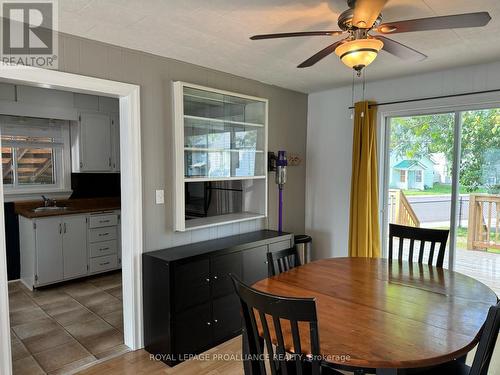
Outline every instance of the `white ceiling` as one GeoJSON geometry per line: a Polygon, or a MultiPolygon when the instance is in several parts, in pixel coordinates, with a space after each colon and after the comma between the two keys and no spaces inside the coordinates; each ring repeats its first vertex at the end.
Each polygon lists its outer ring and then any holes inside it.
{"type": "MultiPolygon", "coordinates": [[[[59,30],[63,32],[180,60],[303,92],[312,92],[346,84],[352,80],[352,72],[341,63],[335,55],[329,56],[311,68],[297,69],[297,65],[332,42],[332,37],[313,37],[257,41],[249,41],[249,35],[264,33],[333,29],[337,29],[337,16],[348,7],[344,0],[121,0],[60,0],[59,30]]],[[[383,51],[367,71],[367,80],[380,79],[496,60],[500,59],[500,0],[390,0],[383,13],[383,21],[388,21],[481,11],[489,11],[492,17],[490,24],[483,28],[419,32],[395,35],[391,37],[430,56],[427,60],[417,63],[407,63],[383,51]]]]}

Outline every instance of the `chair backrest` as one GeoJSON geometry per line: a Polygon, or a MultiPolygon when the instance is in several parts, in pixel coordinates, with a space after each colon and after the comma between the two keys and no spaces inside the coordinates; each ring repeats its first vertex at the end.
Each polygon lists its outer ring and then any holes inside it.
{"type": "Polygon", "coordinates": [[[479,343],[469,375],[487,375],[491,359],[494,351],[500,328],[500,302],[495,306],[490,307],[486,321],[483,327],[483,329],[479,343]]]}
{"type": "Polygon", "coordinates": [[[316,307],[314,298],[294,298],[282,297],[258,291],[244,284],[236,276],[231,275],[237,293],[240,299],[244,324],[244,329],[247,336],[250,359],[253,364],[253,374],[266,375],[265,359],[260,339],[259,325],[261,328],[262,334],[267,351],[269,364],[272,375],[281,374],[288,375],[287,366],[293,364],[296,370],[292,372],[298,375],[303,375],[303,364],[307,363],[310,367],[309,374],[320,375],[320,355],[318,327],[316,307]],[[308,323],[310,349],[312,356],[307,359],[302,353],[302,343],[299,330],[299,321],[308,323]],[[293,355],[287,354],[286,348],[293,348],[293,355]],[[284,325],[289,334],[284,336],[283,331],[284,325]],[[285,325],[290,324],[289,329],[285,325]],[[291,332],[291,343],[289,337],[291,332]]]}
{"type": "Polygon", "coordinates": [[[290,269],[301,265],[301,264],[296,246],[294,247],[278,251],[272,252],[267,253],[268,265],[268,273],[269,277],[274,276],[280,273],[290,270],[290,269]]]}
{"type": "Polygon", "coordinates": [[[414,255],[415,241],[419,241],[420,243],[418,258],[418,263],[424,264],[425,243],[430,243],[430,249],[428,257],[427,264],[432,265],[433,263],[436,250],[436,244],[439,243],[439,247],[435,265],[438,267],[443,267],[443,264],[447,241],[449,234],[449,230],[442,230],[423,228],[410,227],[394,224],[389,224],[389,259],[393,259],[393,245],[394,237],[399,238],[398,259],[403,261],[403,254],[405,239],[410,239],[409,248],[408,261],[413,262],[414,255]]]}

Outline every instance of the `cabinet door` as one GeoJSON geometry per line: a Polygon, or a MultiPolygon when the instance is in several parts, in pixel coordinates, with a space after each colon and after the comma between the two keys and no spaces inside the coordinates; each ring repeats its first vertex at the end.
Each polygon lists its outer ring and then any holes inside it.
{"type": "Polygon", "coordinates": [[[217,256],[211,258],[211,264],[212,296],[214,298],[230,294],[234,292],[234,287],[231,279],[229,275],[233,274],[241,278],[242,270],[242,256],[241,252],[236,252],[228,254],[217,256]]]}
{"type": "Polygon", "coordinates": [[[112,167],[111,154],[111,123],[108,115],[96,113],[81,113],[80,128],[80,141],[81,159],[80,170],[91,172],[111,171],[112,167]]]}
{"type": "Polygon", "coordinates": [[[112,154],[112,170],[118,172],[120,171],[120,132],[119,115],[114,113],[111,117],[111,132],[112,154]]]}
{"type": "Polygon", "coordinates": [[[267,245],[258,247],[243,251],[243,280],[247,285],[251,285],[258,281],[263,279],[268,276],[267,252],[267,245]]]}
{"type": "MultiPolygon", "coordinates": [[[[208,349],[213,343],[212,332],[211,307],[210,302],[204,304],[197,306],[175,316],[174,321],[174,352],[179,355],[184,356],[199,353],[203,350],[208,349]]],[[[180,357],[179,360],[189,359],[180,357]]]]}
{"type": "Polygon", "coordinates": [[[62,239],[62,224],[59,216],[51,218],[37,219],[36,224],[36,252],[37,268],[36,273],[38,277],[36,285],[51,283],[63,280],[63,262],[62,239]]]}
{"type": "Polygon", "coordinates": [[[215,343],[221,342],[237,335],[240,333],[242,326],[242,322],[240,310],[241,310],[241,305],[238,297],[236,293],[235,293],[213,300],[213,319],[214,339],[215,343]]]}
{"type": "Polygon", "coordinates": [[[87,238],[86,217],[82,215],[83,216],[66,216],[62,218],[63,224],[63,269],[64,279],[81,276],[87,274],[87,266],[88,262],[87,249],[87,238]]]}
{"type": "Polygon", "coordinates": [[[174,268],[174,297],[175,311],[178,312],[188,308],[205,302],[209,300],[210,296],[209,260],[208,258],[207,258],[195,261],[190,261],[186,263],[178,265],[176,264],[174,268]]]}

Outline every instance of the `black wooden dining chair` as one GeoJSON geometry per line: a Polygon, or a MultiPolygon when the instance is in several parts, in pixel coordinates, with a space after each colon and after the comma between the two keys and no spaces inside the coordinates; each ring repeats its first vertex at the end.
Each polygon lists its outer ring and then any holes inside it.
{"type": "Polygon", "coordinates": [[[265,359],[267,358],[270,370],[272,375],[342,375],[341,373],[330,368],[322,365],[315,300],[314,298],[298,298],[282,297],[258,291],[246,285],[237,278],[231,274],[236,292],[240,300],[243,319],[243,330],[246,337],[247,350],[244,350],[244,354],[249,356],[251,375],[266,375],[265,359]],[[300,336],[299,322],[308,323],[308,330],[311,355],[304,355],[302,351],[303,341],[300,336]],[[284,324],[289,324],[291,332],[291,342],[286,342],[283,330],[284,324]],[[267,357],[264,357],[264,344],[267,350],[267,357]],[[260,335],[259,327],[260,325],[263,337],[263,343],[260,335]],[[293,353],[288,352],[286,348],[293,348],[293,353]],[[272,338],[276,339],[274,344],[272,338]],[[272,329],[270,323],[272,319],[272,329]]]}
{"type": "Polygon", "coordinates": [[[439,267],[443,267],[443,263],[445,254],[447,240],[449,235],[449,230],[442,230],[423,228],[410,227],[394,224],[389,224],[389,259],[393,259],[393,244],[395,236],[399,239],[398,260],[404,260],[403,252],[405,240],[409,240],[409,252],[407,260],[413,263],[415,247],[415,241],[420,241],[420,246],[418,250],[418,263],[422,264],[425,263],[432,265],[434,260],[436,249],[436,245],[439,244],[435,266],[439,267]],[[430,249],[427,261],[424,262],[425,244],[430,242],[430,249]]]}
{"type": "Polygon", "coordinates": [[[268,276],[270,277],[289,270],[293,268],[301,265],[299,255],[296,247],[294,247],[278,251],[272,252],[267,253],[268,265],[268,276]]]}
{"type": "Polygon", "coordinates": [[[487,375],[491,359],[494,351],[500,328],[500,302],[495,306],[491,306],[488,313],[486,321],[483,327],[479,343],[471,366],[466,365],[463,360],[455,360],[433,368],[428,370],[424,370],[417,374],[434,375],[487,375]]]}

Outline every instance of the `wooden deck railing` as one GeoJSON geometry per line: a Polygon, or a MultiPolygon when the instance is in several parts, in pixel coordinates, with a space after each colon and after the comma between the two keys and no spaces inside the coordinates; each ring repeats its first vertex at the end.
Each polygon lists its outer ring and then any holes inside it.
{"type": "Polygon", "coordinates": [[[389,214],[389,222],[391,223],[403,225],[407,226],[420,227],[420,222],[418,218],[402,190],[396,189],[390,189],[389,192],[388,202],[389,214]]]}
{"type": "Polygon", "coordinates": [[[500,194],[471,194],[469,202],[469,211],[467,243],[467,248],[471,250],[480,249],[500,249],[500,194]]]}

